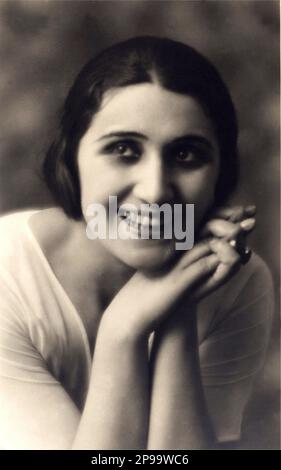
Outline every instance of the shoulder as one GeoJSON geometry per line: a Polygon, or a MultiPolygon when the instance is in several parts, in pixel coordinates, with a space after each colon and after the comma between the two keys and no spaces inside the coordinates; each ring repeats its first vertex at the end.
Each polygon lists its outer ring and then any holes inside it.
{"type": "MultiPolygon", "coordinates": [[[[28,278],[27,274],[29,265],[33,263],[33,255],[37,250],[37,238],[30,224],[31,221],[46,218],[46,213],[50,212],[50,209],[30,209],[8,213],[0,217],[0,272],[1,288],[5,285],[14,286],[14,289],[21,284],[26,285],[25,278],[28,278]]],[[[45,226],[45,233],[53,234],[54,230],[47,230],[45,226]]]]}
{"type": "Polygon", "coordinates": [[[5,214],[0,217],[0,265],[12,256],[17,253],[21,246],[21,240],[26,230],[27,223],[32,214],[38,211],[37,209],[31,209],[27,210],[19,211],[5,214]]]}
{"type": "MultiPolygon", "coordinates": [[[[7,332],[7,324],[11,323],[14,331],[18,331],[16,326],[19,322],[19,313],[21,310],[21,287],[24,269],[23,256],[23,241],[25,236],[26,226],[29,217],[36,211],[31,209],[4,214],[0,218],[0,331],[3,338],[3,328],[7,332]]],[[[22,292],[25,292],[23,288],[22,292]]]]}
{"type": "Polygon", "coordinates": [[[201,373],[210,417],[213,423],[218,441],[236,440],[240,438],[241,426],[244,410],[247,402],[256,376],[263,366],[271,332],[273,305],[273,285],[270,271],[264,260],[254,252],[251,260],[229,281],[205,301],[199,324],[200,354],[201,373]]]}
{"type": "Polygon", "coordinates": [[[274,305],[273,285],[272,276],[267,264],[258,254],[253,253],[249,262],[244,266],[225,284],[200,302],[199,315],[199,333],[202,338],[208,336],[210,332],[215,331],[218,325],[227,322],[231,323],[235,316],[235,322],[239,319],[243,324],[247,320],[251,323],[258,321],[270,325],[272,320],[274,305]]]}
{"type": "Polygon", "coordinates": [[[253,252],[251,259],[245,266],[242,266],[235,276],[231,279],[215,293],[215,297],[218,296],[222,299],[225,307],[233,306],[249,301],[247,300],[254,301],[264,296],[272,296],[273,286],[272,276],[269,268],[266,262],[257,253],[253,252]]]}
{"type": "Polygon", "coordinates": [[[52,257],[54,251],[59,251],[64,249],[67,240],[70,238],[73,231],[73,223],[64,213],[59,207],[52,207],[32,214],[28,222],[29,228],[37,242],[48,259],[52,257]]]}
{"type": "Polygon", "coordinates": [[[273,288],[271,274],[265,262],[258,255],[254,254],[250,262],[239,271],[233,279],[217,291],[214,303],[215,307],[210,312],[210,301],[205,306],[205,315],[207,326],[201,339],[200,350],[202,362],[206,368],[213,364],[218,366],[221,383],[228,383],[238,381],[255,374],[261,367],[263,363],[270,336],[273,312],[273,288]]]}
{"type": "Polygon", "coordinates": [[[0,221],[1,237],[7,233],[7,232],[12,235],[24,226],[29,218],[32,214],[38,211],[38,209],[30,209],[28,210],[16,211],[7,213],[1,216],[0,217],[0,221]]]}
{"type": "MultiPolygon", "coordinates": [[[[63,297],[49,266],[42,250],[30,224],[31,219],[38,220],[45,219],[49,209],[38,209],[17,212],[8,214],[0,218],[0,323],[0,338],[3,331],[17,331],[18,325],[26,337],[31,337],[34,343],[41,344],[40,335],[45,335],[48,330],[52,331],[53,325],[61,324],[60,315],[61,305],[63,305],[63,297]]],[[[53,231],[49,228],[48,233],[52,235],[53,231]]]]}
{"type": "Polygon", "coordinates": [[[249,263],[243,267],[242,267],[228,287],[227,291],[229,294],[231,290],[238,294],[235,304],[239,305],[249,301],[253,303],[266,298],[270,301],[273,296],[273,282],[270,270],[266,262],[258,254],[254,253],[249,263]]]}
{"type": "Polygon", "coordinates": [[[248,284],[255,284],[257,288],[259,285],[262,289],[267,288],[272,288],[272,276],[269,268],[267,264],[260,255],[254,252],[249,263],[240,271],[242,280],[248,284]]]}

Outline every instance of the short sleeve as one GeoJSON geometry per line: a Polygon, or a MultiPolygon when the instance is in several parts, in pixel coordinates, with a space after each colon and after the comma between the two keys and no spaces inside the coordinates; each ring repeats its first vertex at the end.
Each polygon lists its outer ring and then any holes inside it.
{"type": "Polygon", "coordinates": [[[244,410],[252,390],[255,378],[263,366],[271,329],[273,310],[273,291],[271,275],[266,265],[256,254],[251,267],[247,272],[229,305],[227,301],[227,293],[221,297],[218,313],[210,331],[200,346],[201,373],[209,412],[218,441],[221,442],[239,440],[241,432],[241,426],[244,410]]]}
{"type": "Polygon", "coordinates": [[[40,353],[32,343],[29,333],[26,318],[28,314],[25,307],[21,301],[20,294],[17,290],[16,284],[8,273],[1,270],[0,273],[0,376],[17,380],[39,383],[57,383],[57,381],[48,370],[45,362],[40,353]]]}

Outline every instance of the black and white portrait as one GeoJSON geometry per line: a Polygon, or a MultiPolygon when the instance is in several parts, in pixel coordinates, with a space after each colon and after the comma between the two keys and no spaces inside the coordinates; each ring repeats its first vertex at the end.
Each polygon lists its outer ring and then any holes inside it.
{"type": "Polygon", "coordinates": [[[243,449],[279,449],[280,432],[279,383],[279,183],[279,5],[278,1],[168,1],[1,0],[0,5],[0,150],[0,448],[4,450],[92,450],[243,449]]]}

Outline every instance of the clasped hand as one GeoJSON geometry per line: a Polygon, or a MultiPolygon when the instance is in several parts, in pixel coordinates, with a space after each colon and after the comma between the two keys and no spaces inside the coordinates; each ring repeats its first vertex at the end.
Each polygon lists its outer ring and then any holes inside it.
{"type": "Polygon", "coordinates": [[[122,312],[122,323],[130,334],[143,335],[149,334],[159,326],[169,315],[174,304],[184,296],[191,303],[195,303],[202,299],[228,281],[241,267],[241,257],[229,241],[241,237],[245,240],[255,227],[255,206],[239,206],[222,208],[213,213],[205,223],[201,230],[197,241],[192,249],[183,253],[168,271],[157,273],[136,272],[115,297],[109,307],[109,315],[113,308],[114,314],[122,312]]]}

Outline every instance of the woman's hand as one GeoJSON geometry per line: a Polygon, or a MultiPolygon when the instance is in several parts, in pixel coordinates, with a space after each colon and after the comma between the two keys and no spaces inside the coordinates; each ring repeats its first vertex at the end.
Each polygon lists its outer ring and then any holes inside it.
{"type": "Polygon", "coordinates": [[[201,240],[208,240],[211,247],[212,251],[218,255],[221,261],[213,276],[200,286],[194,293],[194,299],[198,301],[209,293],[223,284],[239,269],[243,260],[239,254],[240,249],[244,249],[247,245],[247,237],[253,230],[255,226],[255,222],[256,206],[235,206],[233,207],[223,207],[213,213],[202,228],[200,235],[201,240]]]}
{"type": "Polygon", "coordinates": [[[245,237],[253,229],[255,221],[248,216],[253,214],[253,210],[234,207],[222,209],[214,214],[207,222],[202,230],[201,240],[196,243],[193,248],[185,253],[168,272],[157,274],[152,273],[136,272],[115,297],[105,312],[103,318],[103,322],[109,318],[109,323],[115,325],[114,318],[118,321],[118,329],[125,328],[126,335],[135,335],[139,337],[148,334],[167,318],[174,304],[184,296],[191,303],[201,299],[227,281],[240,267],[240,257],[236,250],[228,242],[240,236],[245,237]]]}
{"type": "Polygon", "coordinates": [[[213,448],[215,441],[214,433],[208,414],[202,385],[198,346],[196,301],[205,296],[220,285],[228,280],[240,266],[240,257],[236,250],[229,244],[229,240],[245,237],[253,229],[254,221],[247,219],[253,215],[253,210],[247,213],[247,208],[224,208],[212,215],[201,230],[201,243],[204,239],[220,261],[216,269],[202,282],[194,285],[174,308],[172,312],[155,332],[151,354],[151,375],[152,379],[150,417],[148,439],[148,449],[160,448],[164,449],[175,448],[213,448]],[[177,397],[176,401],[170,397],[177,397]]]}
{"type": "Polygon", "coordinates": [[[201,241],[189,251],[185,252],[176,264],[167,272],[160,274],[153,274],[137,271],[114,298],[104,313],[102,320],[102,324],[108,320],[107,324],[116,329],[117,325],[120,334],[120,329],[125,329],[126,336],[131,335],[139,337],[148,334],[157,327],[158,323],[166,318],[169,310],[185,291],[191,292],[194,285],[207,278],[215,271],[220,262],[218,256],[212,252],[210,245],[207,241],[201,241]]]}

